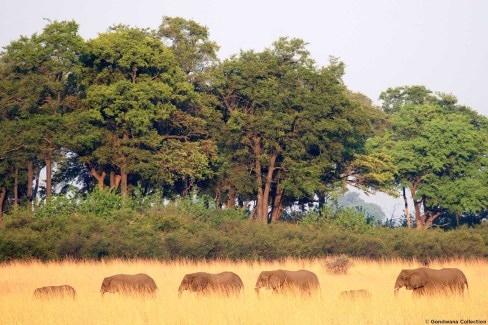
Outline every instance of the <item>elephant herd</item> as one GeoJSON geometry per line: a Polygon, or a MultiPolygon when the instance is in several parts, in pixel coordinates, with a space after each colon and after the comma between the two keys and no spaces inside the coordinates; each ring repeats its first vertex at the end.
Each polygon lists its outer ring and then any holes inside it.
{"type": "MultiPolygon", "coordinates": [[[[414,296],[434,294],[438,292],[463,294],[464,287],[468,288],[467,279],[461,270],[454,268],[446,268],[439,270],[424,268],[402,270],[398,276],[394,288],[395,297],[400,288],[404,287],[408,290],[413,290],[414,296]]],[[[275,293],[290,291],[309,295],[320,290],[320,285],[316,274],[307,270],[289,271],[281,270],[264,271],[259,274],[255,287],[257,295],[262,287],[271,290],[275,293]]],[[[184,275],[178,290],[178,297],[184,291],[188,291],[203,294],[214,292],[221,293],[228,295],[240,293],[244,287],[242,280],[238,275],[232,272],[224,272],[217,274],[212,274],[204,272],[199,272],[184,275]]],[[[100,291],[102,295],[106,293],[134,293],[146,295],[154,295],[158,289],[154,280],[146,274],[129,275],[125,274],[119,274],[104,278],[100,291]]],[[[38,298],[54,296],[76,298],[76,290],[67,284],[61,286],[51,286],[39,288],[34,291],[34,296],[38,298]]],[[[364,289],[340,292],[340,298],[371,298],[371,293],[364,289]]]]}

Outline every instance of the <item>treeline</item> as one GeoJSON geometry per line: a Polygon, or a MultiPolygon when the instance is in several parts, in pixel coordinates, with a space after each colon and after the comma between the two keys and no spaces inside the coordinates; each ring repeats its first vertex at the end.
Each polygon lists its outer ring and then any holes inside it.
{"type": "Polygon", "coordinates": [[[313,214],[294,223],[280,222],[264,227],[260,223],[250,222],[242,211],[207,208],[205,199],[193,200],[187,199],[165,205],[144,201],[142,197],[129,199],[128,207],[121,208],[120,196],[111,193],[94,191],[87,200],[74,205],[73,201],[57,198],[51,204],[38,209],[34,219],[28,212],[17,212],[16,218],[8,218],[0,228],[0,262],[18,259],[58,260],[67,258],[82,259],[136,258],[175,259],[185,259],[276,260],[290,257],[313,258],[344,254],[351,256],[375,259],[389,259],[393,258],[416,259],[428,264],[431,259],[470,258],[488,258],[488,226],[484,224],[469,229],[464,227],[449,231],[437,229],[418,232],[403,228],[393,228],[376,223],[365,223],[362,215],[350,210],[339,211],[326,218],[313,214]]]}
{"type": "Polygon", "coordinates": [[[404,194],[405,203],[408,190],[414,198],[414,207],[405,206],[407,227],[428,228],[435,224],[459,225],[467,216],[478,224],[488,206],[487,151],[487,119],[469,108],[458,104],[454,96],[431,91],[421,86],[390,88],[381,95],[382,107],[375,107],[367,96],[349,91],[343,81],[345,64],[333,57],[328,66],[321,67],[311,58],[304,40],[281,38],[263,51],[243,51],[223,61],[217,59],[218,44],[210,40],[208,30],[194,21],[164,16],[161,25],[155,30],[118,25],[90,40],[84,40],[78,33],[78,25],[75,21],[49,22],[41,33],[22,37],[6,46],[0,57],[0,223],[4,212],[13,213],[21,209],[30,213],[53,201],[53,192],[72,195],[91,193],[94,188],[119,195],[123,206],[135,195],[156,195],[172,200],[189,197],[191,191],[210,197],[215,207],[243,211],[248,219],[271,223],[284,218],[299,207],[303,213],[315,209],[325,219],[326,203],[349,184],[365,190],[404,194]],[[45,187],[39,184],[42,169],[47,172],[45,187]]]}

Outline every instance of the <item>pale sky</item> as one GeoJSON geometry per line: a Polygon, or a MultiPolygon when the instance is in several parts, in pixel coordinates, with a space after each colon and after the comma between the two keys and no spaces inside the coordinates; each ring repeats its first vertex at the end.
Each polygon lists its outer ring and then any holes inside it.
{"type": "Polygon", "coordinates": [[[211,38],[221,46],[219,56],[223,59],[244,49],[262,50],[281,36],[298,37],[308,42],[312,57],[321,65],[327,64],[330,55],[340,57],[347,66],[345,81],[350,89],[361,92],[376,101],[380,93],[390,87],[419,84],[436,91],[454,94],[460,102],[488,116],[488,0],[318,0],[291,1],[287,0],[244,0],[240,1],[224,0],[106,0],[67,1],[63,0],[3,0],[0,13],[0,48],[23,35],[29,36],[36,32],[41,32],[46,23],[43,19],[60,20],[75,19],[80,25],[80,33],[85,39],[92,38],[114,24],[122,23],[134,26],[156,28],[160,25],[162,16],[178,16],[188,19],[192,19],[209,28],[211,38]]]}
{"type": "MultiPolygon", "coordinates": [[[[80,26],[80,34],[86,39],[93,38],[113,25],[121,23],[139,27],[158,28],[163,16],[181,17],[194,20],[209,28],[210,38],[220,44],[219,58],[224,59],[243,50],[253,49],[260,51],[282,36],[297,37],[308,42],[311,55],[320,65],[326,65],[330,56],[339,57],[346,65],[345,83],[352,90],[362,92],[376,102],[380,93],[390,87],[409,85],[423,85],[432,90],[456,95],[460,103],[471,107],[488,117],[488,0],[303,0],[299,1],[281,0],[171,0],[95,0],[70,1],[56,0],[3,0],[0,12],[0,48],[23,35],[29,36],[36,32],[40,33],[47,22],[43,18],[54,20],[75,20],[80,26]]],[[[398,214],[398,200],[385,212],[398,214]]],[[[382,206],[390,199],[382,198],[382,206]]]]}

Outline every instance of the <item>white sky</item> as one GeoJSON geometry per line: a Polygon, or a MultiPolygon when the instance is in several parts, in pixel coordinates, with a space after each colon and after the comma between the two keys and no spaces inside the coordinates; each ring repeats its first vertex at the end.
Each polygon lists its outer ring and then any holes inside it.
{"type": "Polygon", "coordinates": [[[46,23],[43,18],[60,20],[73,19],[80,24],[80,34],[85,38],[92,38],[114,24],[121,23],[141,27],[157,28],[163,16],[180,16],[187,19],[193,19],[209,28],[212,39],[221,46],[220,57],[226,58],[242,49],[262,50],[281,36],[299,37],[307,41],[313,58],[323,65],[327,64],[329,55],[340,57],[347,66],[345,81],[350,89],[362,92],[374,100],[388,87],[417,84],[424,85],[432,90],[455,94],[460,102],[488,116],[488,0],[304,0],[300,1],[280,0],[243,0],[239,1],[225,0],[88,0],[78,1],[56,0],[3,0],[0,13],[0,47],[7,45],[21,35],[29,36],[35,32],[41,32],[46,23]]]}
{"type": "Polygon", "coordinates": [[[488,117],[488,0],[303,0],[299,1],[281,0],[158,0],[86,0],[78,1],[56,0],[3,0],[0,12],[0,48],[23,35],[29,36],[36,32],[41,32],[47,22],[43,18],[58,20],[73,19],[80,24],[80,34],[87,39],[107,30],[109,26],[120,23],[140,27],[156,28],[160,25],[162,16],[178,16],[188,19],[193,19],[209,28],[211,38],[221,46],[219,56],[223,59],[242,50],[254,49],[260,51],[281,36],[298,37],[308,42],[312,56],[320,65],[327,65],[329,55],[340,57],[347,66],[345,81],[350,89],[361,92],[376,101],[380,93],[390,87],[416,84],[425,86],[431,90],[454,94],[460,101],[488,117]]]}

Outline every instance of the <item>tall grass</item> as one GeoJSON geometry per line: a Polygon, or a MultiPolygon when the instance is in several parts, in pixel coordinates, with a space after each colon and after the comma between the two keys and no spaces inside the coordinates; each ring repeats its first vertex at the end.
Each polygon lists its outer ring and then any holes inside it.
{"type": "Polygon", "coordinates": [[[227,261],[197,262],[186,261],[162,262],[155,260],[67,261],[43,263],[36,261],[25,262],[16,261],[0,265],[0,324],[227,324],[433,324],[430,320],[488,320],[488,280],[488,262],[484,260],[470,260],[434,261],[430,266],[434,268],[449,267],[458,267],[467,275],[470,289],[466,296],[413,298],[410,291],[401,290],[396,300],[393,295],[393,288],[396,277],[401,269],[419,267],[419,263],[412,261],[373,261],[354,258],[353,265],[345,275],[327,274],[324,259],[306,260],[289,259],[279,262],[231,262],[227,261]],[[317,273],[321,286],[320,294],[310,297],[290,295],[276,295],[264,290],[258,298],[253,290],[259,271],[278,268],[293,270],[307,269],[317,273]],[[245,290],[240,297],[199,296],[186,292],[178,300],[177,289],[184,274],[199,271],[216,273],[227,270],[235,272],[243,279],[245,290]],[[100,287],[103,277],[120,273],[146,273],[155,279],[159,289],[155,298],[130,297],[106,294],[103,298],[100,294],[100,287]],[[77,300],[63,299],[39,300],[33,297],[33,292],[38,286],[70,284],[77,290],[77,300]],[[369,300],[348,300],[339,298],[339,292],[352,289],[368,289],[373,297],[369,300]]]}

